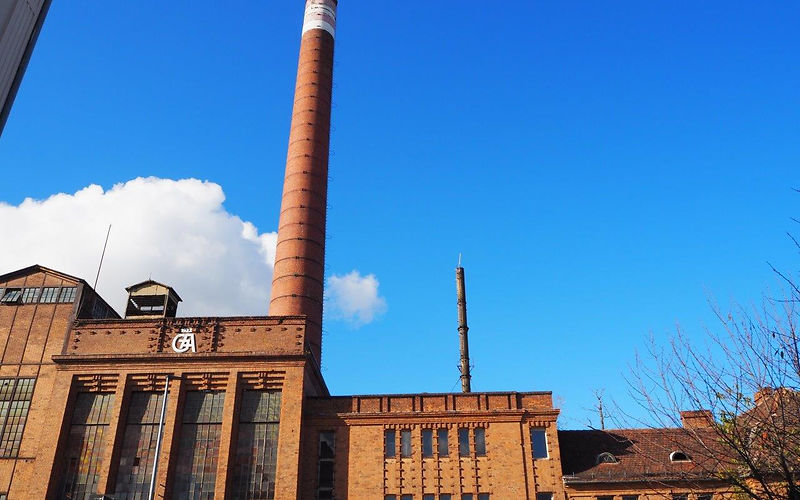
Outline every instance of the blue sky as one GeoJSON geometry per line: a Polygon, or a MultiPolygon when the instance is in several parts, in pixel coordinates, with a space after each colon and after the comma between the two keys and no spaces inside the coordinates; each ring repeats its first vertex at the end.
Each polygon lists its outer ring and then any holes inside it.
{"type": "MultiPolygon", "coordinates": [[[[455,391],[458,359],[454,272],[459,252],[464,253],[475,390],[552,390],[562,411],[562,427],[577,428],[592,420],[592,389],[600,389],[630,408],[623,375],[650,333],[663,340],[679,325],[701,338],[703,325],[715,326],[706,301],[754,303],[775,283],[766,261],[793,272],[797,256],[785,235],[797,214],[800,107],[797,23],[800,7],[796,2],[536,2],[383,2],[346,0],[339,7],[335,75],[327,264],[330,274],[375,274],[388,309],[362,327],[328,318],[323,346],[324,375],[333,394],[455,391]]],[[[176,2],[55,2],[52,7],[0,143],[0,201],[10,205],[99,184],[105,188],[142,176],[213,181],[225,191],[224,209],[268,232],[276,229],[303,9],[302,1],[176,2]]],[[[11,240],[10,226],[0,221],[0,234],[11,240]]]]}

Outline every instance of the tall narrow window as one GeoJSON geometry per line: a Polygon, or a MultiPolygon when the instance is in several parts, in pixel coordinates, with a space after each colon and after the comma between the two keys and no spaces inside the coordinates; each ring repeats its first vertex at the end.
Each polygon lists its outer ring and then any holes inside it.
{"type": "Polygon", "coordinates": [[[60,498],[88,500],[90,496],[97,493],[102,457],[104,449],[104,436],[110,421],[111,408],[114,396],[110,393],[77,393],[65,454],[65,469],[63,477],[60,498]]]}
{"type": "Polygon", "coordinates": [[[275,495],[277,452],[281,399],[281,391],[245,390],[242,395],[236,452],[233,467],[233,500],[273,499],[275,495]]]}
{"type": "Polygon", "coordinates": [[[334,485],[335,442],[335,433],[331,431],[320,432],[319,441],[318,483],[318,500],[328,500],[333,499],[334,485]]]}
{"type": "Polygon", "coordinates": [[[401,430],[401,457],[406,458],[411,457],[412,451],[411,434],[411,430],[401,430]]]}
{"type": "Polygon", "coordinates": [[[186,393],[175,471],[175,478],[172,498],[176,500],[212,500],[214,496],[223,406],[225,393],[220,391],[190,391],[186,393]]]}
{"type": "Polygon", "coordinates": [[[24,303],[33,303],[37,302],[39,294],[40,289],[37,287],[33,288],[23,288],[22,301],[24,303]]]}
{"type": "Polygon", "coordinates": [[[22,436],[31,402],[35,379],[0,379],[0,457],[14,457],[18,456],[22,436]]]}
{"type": "Polygon", "coordinates": [[[61,293],[59,297],[59,303],[69,303],[74,302],[75,297],[76,293],[76,287],[64,287],[61,289],[61,293]]]}
{"type": "Polygon", "coordinates": [[[384,431],[385,457],[390,458],[396,456],[396,431],[391,429],[384,431]]]}
{"type": "Polygon", "coordinates": [[[422,455],[425,459],[433,456],[433,429],[422,429],[422,455]]]}
{"type": "Polygon", "coordinates": [[[474,435],[475,451],[477,456],[485,456],[486,454],[485,433],[485,429],[480,427],[474,428],[474,435]]]}
{"type": "Polygon", "coordinates": [[[57,287],[46,287],[42,289],[41,295],[39,299],[41,303],[55,303],[58,296],[59,288],[57,287]]]}
{"type": "Polygon", "coordinates": [[[156,443],[159,430],[158,426],[163,399],[163,394],[159,392],[132,392],[130,400],[124,433],[114,496],[115,500],[139,500],[147,497],[155,456],[156,443]]]}
{"type": "Polygon", "coordinates": [[[531,437],[533,458],[537,459],[546,458],[548,457],[547,443],[545,429],[531,428],[531,437]]]}
{"type": "Polygon", "coordinates": [[[458,431],[459,456],[464,457],[470,456],[469,441],[469,428],[459,428],[458,431]]]}
{"type": "Polygon", "coordinates": [[[17,303],[20,301],[22,293],[22,288],[7,288],[4,293],[2,297],[0,298],[0,302],[12,304],[13,303],[17,303]]]}
{"type": "Polygon", "coordinates": [[[449,455],[448,432],[448,428],[441,428],[437,430],[437,441],[438,453],[440,457],[445,457],[449,455]]]}

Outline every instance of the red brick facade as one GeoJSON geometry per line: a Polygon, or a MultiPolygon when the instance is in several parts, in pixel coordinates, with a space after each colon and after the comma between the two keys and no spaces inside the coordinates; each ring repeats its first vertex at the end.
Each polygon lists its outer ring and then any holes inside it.
{"type": "MultiPolygon", "coordinates": [[[[81,279],[36,265],[0,277],[0,499],[88,500],[98,494],[121,500],[145,498],[155,464],[155,499],[399,500],[559,500],[635,494],[642,500],[690,490],[667,472],[655,487],[637,468],[594,463],[609,444],[591,434],[560,435],[550,392],[529,392],[330,396],[320,371],[325,224],[336,0],[307,0],[279,226],[277,251],[269,317],[174,317],[179,297],[169,287],[150,281],[131,287],[127,319],[122,319],[81,279]],[[165,410],[160,454],[156,454],[161,409],[165,410]],[[628,476],[613,471],[636,471],[628,476]],[[157,290],[166,290],[161,302],[157,290]]],[[[687,415],[693,425],[701,424],[705,415],[687,415]]]]}

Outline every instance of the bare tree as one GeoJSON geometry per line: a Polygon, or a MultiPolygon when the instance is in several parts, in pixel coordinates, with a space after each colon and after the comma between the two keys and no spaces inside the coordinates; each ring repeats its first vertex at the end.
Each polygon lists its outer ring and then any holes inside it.
{"type": "Polygon", "coordinates": [[[634,396],[652,420],[638,421],[639,425],[656,428],[681,428],[679,440],[691,455],[696,477],[715,478],[729,485],[743,496],[755,499],[784,500],[800,500],[800,342],[798,331],[800,290],[793,279],[776,271],[783,281],[786,291],[781,298],[765,298],[760,307],[748,308],[736,305],[729,312],[712,305],[719,322],[716,328],[706,328],[705,344],[692,340],[680,328],[666,346],[651,339],[647,354],[638,357],[629,382],[634,396]],[[681,410],[709,410],[707,425],[681,425],[681,410]]]}

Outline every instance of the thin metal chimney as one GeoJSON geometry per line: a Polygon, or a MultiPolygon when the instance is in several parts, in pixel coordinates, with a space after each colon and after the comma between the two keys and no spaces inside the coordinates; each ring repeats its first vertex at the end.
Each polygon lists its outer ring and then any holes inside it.
{"type": "Polygon", "coordinates": [[[467,393],[471,392],[471,381],[468,339],[467,312],[465,287],[464,268],[460,266],[461,260],[459,255],[459,264],[456,270],[456,281],[458,309],[460,352],[460,365],[462,392],[467,393]]]}

